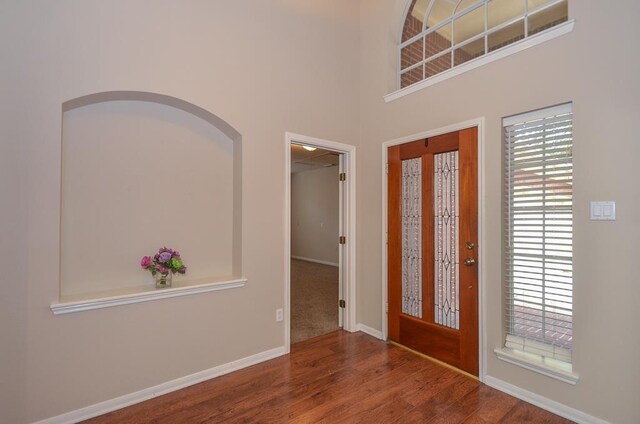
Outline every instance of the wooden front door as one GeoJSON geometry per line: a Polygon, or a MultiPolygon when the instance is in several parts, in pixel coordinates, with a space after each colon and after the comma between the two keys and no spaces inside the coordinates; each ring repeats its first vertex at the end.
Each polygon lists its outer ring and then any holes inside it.
{"type": "Polygon", "coordinates": [[[477,248],[478,240],[477,127],[459,131],[388,148],[388,335],[390,339],[477,376],[478,372],[478,297],[477,248]]]}

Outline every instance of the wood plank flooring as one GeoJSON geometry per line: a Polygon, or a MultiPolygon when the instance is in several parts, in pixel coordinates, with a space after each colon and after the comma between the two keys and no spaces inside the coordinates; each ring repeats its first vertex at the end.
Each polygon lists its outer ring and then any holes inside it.
{"type": "Polygon", "coordinates": [[[291,354],[223,376],[89,420],[88,423],[255,423],[447,423],[485,424],[490,423],[571,423],[569,421],[489,387],[461,374],[436,364],[404,349],[378,340],[365,334],[336,331],[292,346],[291,354]]]}

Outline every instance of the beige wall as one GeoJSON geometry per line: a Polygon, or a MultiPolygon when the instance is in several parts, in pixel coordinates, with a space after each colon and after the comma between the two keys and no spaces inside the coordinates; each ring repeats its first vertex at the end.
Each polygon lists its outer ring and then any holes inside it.
{"type": "Polygon", "coordinates": [[[640,115],[639,92],[640,59],[633,43],[639,39],[640,4],[627,0],[615,5],[594,0],[570,1],[570,15],[577,20],[575,32],[385,105],[381,97],[395,89],[396,45],[406,1],[262,0],[214,2],[126,1],[11,1],[0,5],[0,143],[1,260],[2,270],[0,369],[1,384],[0,422],[29,422],[73,410],[282,345],[283,325],[273,321],[273,310],[282,306],[284,269],[283,249],[284,179],[284,131],[289,131],[358,145],[358,322],[381,329],[381,142],[482,116],[486,119],[483,263],[485,267],[487,374],[614,423],[634,423],[640,416],[640,343],[633,313],[640,301],[633,256],[640,233],[636,171],[640,155],[632,126],[640,115]],[[230,123],[243,136],[243,273],[249,280],[246,288],[55,317],[48,307],[58,296],[60,198],[61,104],[72,98],[108,90],[136,90],[168,94],[203,107],[230,123]],[[582,376],[575,388],[497,360],[491,351],[502,344],[500,249],[500,118],[507,115],[573,100],[575,121],[575,370],[582,376]],[[588,200],[617,200],[618,220],[612,224],[588,221],[588,200]]]}
{"type": "Polygon", "coordinates": [[[291,255],[299,257],[337,264],[339,259],[338,239],[339,235],[339,195],[338,166],[333,166],[295,173],[291,175],[291,255]]]}
{"type": "Polygon", "coordinates": [[[360,322],[381,329],[381,293],[379,289],[382,257],[381,238],[380,145],[385,141],[479,117],[486,118],[485,149],[484,242],[482,259],[486,272],[486,340],[487,374],[598,417],[617,423],[637,423],[640,419],[640,363],[637,359],[640,343],[634,311],[640,301],[640,291],[633,257],[640,234],[640,192],[636,183],[640,157],[640,149],[633,127],[640,113],[639,94],[640,56],[633,43],[640,38],[640,4],[630,0],[612,4],[593,0],[570,1],[570,16],[576,20],[575,30],[570,34],[386,104],[381,97],[395,89],[396,45],[406,1],[364,2],[361,11],[361,86],[362,141],[359,146],[358,229],[358,308],[360,322]],[[575,229],[574,275],[575,295],[574,369],[582,377],[575,387],[497,360],[492,349],[502,346],[501,292],[501,117],[555,104],[574,101],[575,229]],[[589,200],[616,200],[618,220],[610,223],[588,221],[589,200]]]}
{"type": "MultiPolygon", "coordinates": [[[[24,147],[15,142],[8,142],[16,139],[17,131],[8,131],[1,136],[0,173],[0,267],[2,273],[0,280],[1,293],[0,302],[0,370],[0,423],[22,422],[24,416],[26,385],[26,373],[27,295],[28,289],[25,279],[27,256],[26,236],[28,230],[25,220],[20,217],[26,209],[25,189],[26,169],[21,166],[25,153],[24,147]]],[[[0,128],[6,129],[16,116],[8,104],[0,103],[0,128]]],[[[4,80],[0,70],[0,93],[11,93],[4,80]]]]}
{"type": "Polygon", "coordinates": [[[0,422],[31,422],[103,401],[283,345],[284,325],[275,322],[274,310],[283,306],[284,255],[284,173],[284,138],[287,131],[348,143],[357,140],[357,74],[343,69],[357,70],[358,3],[335,0],[187,2],[139,0],[127,1],[4,1],[0,7],[0,81],[2,192],[2,251],[10,250],[2,259],[2,341],[0,422]],[[225,120],[242,134],[243,168],[243,273],[249,280],[244,288],[53,317],[48,305],[58,298],[62,102],[84,95],[111,90],[136,90],[170,95],[198,105],[225,120]]]}
{"type": "Polygon", "coordinates": [[[156,254],[159,247],[165,246],[179,250],[188,268],[187,275],[176,274],[175,281],[232,275],[233,219],[233,141],[209,123],[200,118],[171,106],[141,101],[110,101],[82,107],[64,113],[62,142],[61,293],[63,297],[154,284],[150,272],[141,270],[139,261],[142,256],[156,254]]]}

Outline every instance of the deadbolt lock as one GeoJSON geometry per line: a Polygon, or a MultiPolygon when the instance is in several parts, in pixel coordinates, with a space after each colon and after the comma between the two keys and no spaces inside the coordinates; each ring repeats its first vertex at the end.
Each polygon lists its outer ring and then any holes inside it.
{"type": "Polygon", "coordinates": [[[467,242],[466,243],[466,247],[468,250],[472,250],[475,246],[475,244],[473,242],[469,241],[467,242]]]}

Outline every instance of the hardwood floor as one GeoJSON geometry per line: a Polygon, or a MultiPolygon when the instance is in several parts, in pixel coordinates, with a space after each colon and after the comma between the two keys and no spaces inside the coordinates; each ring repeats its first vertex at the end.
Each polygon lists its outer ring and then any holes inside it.
{"type": "Polygon", "coordinates": [[[569,421],[489,387],[461,374],[436,364],[404,349],[378,340],[365,334],[336,331],[292,346],[291,354],[223,376],[89,420],[88,423],[359,423],[458,423],[475,424],[498,423],[569,423],[569,421]]]}

